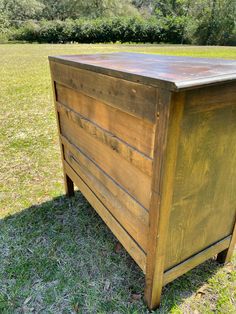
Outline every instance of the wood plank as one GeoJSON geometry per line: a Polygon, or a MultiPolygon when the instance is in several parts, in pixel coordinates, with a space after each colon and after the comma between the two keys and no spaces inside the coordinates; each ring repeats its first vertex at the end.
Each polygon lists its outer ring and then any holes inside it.
{"type": "Polygon", "coordinates": [[[236,222],[235,222],[232,236],[229,248],[228,249],[225,260],[225,264],[226,263],[230,262],[231,259],[236,245],[236,222]]]}
{"type": "Polygon", "coordinates": [[[200,264],[212,257],[223,250],[229,247],[231,239],[231,236],[229,236],[214,244],[202,251],[195,255],[178,265],[168,270],[164,273],[164,279],[163,284],[165,285],[172,281],[183,274],[189,271],[200,264]]]}
{"type": "Polygon", "coordinates": [[[67,140],[65,137],[61,135],[61,139],[63,146],[75,156],[78,163],[80,164],[96,177],[113,195],[115,197],[136,217],[141,221],[144,226],[144,230],[148,225],[148,211],[140,204],[124,189],[119,185],[99,167],[90,159],[78,148],[67,140]]]}
{"type": "Polygon", "coordinates": [[[217,257],[217,261],[221,263],[226,264],[230,262],[232,258],[235,246],[236,246],[236,220],[235,218],[235,222],[234,226],[230,243],[229,247],[225,250],[219,253],[217,257]]]}
{"type": "Polygon", "coordinates": [[[76,124],[72,121],[68,119],[66,115],[60,113],[61,129],[62,135],[66,137],[69,141],[79,148],[87,156],[91,159],[117,183],[120,185],[139,202],[146,208],[149,208],[150,196],[150,192],[151,178],[142,172],[127,161],[110,148],[105,145],[89,134],[82,129],[76,124]]]}
{"type": "Polygon", "coordinates": [[[188,105],[188,112],[191,113],[208,112],[213,110],[217,110],[229,106],[235,105],[236,93],[236,82],[229,82],[231,83],[224,84],[217,86],[204,87],[204,88],[188,91],[186,94],[186,102],[188,105]]]}
{"type": "Polygon", "coordinates": [[[111,133],[106,131],[82,116],[75,112],[69,108],[57,102],[57,108],[59,112],[67,116],[68,119],[71,120],[84,130],[101,142],[109,147],[119,154],[125,159],[136,167],[141,171],[145,173],[151,177],[152,171],[152,159],[146,156],[130,146],[125,143],[111,133]]]}
{"type": "Polygon", "coordinates": [[[149,157],[153,157],[154,132],[155,130],[154,124],[126,113],[118,109],[108,105],[98,100],[83,94],[56,82],[56,87],[57,101],[72,109],[86,118],[114,135],[149,157]]]}
{"type": "Polygon", "coordinates": [[[155,121],[155,111],[156,89],[150,86],[140,84],[93,72],[76,68],[51,61],[50,64],[52,74],[55,81],[99,100],[107,104],[124,111],[134,116],[153,122],[155,121]]]}
{"type": "MultiPolygon", "coordinates": [[[[236,98],[228,100],[230,104],[225,103],[225,107],[219,107],[212,110],[213,99],[209,95],[210,99],[206,98],[204,111],[192,110],[192,103],[189,107],[189,97],[186,98],[186,103],[182,125],[182,129],[175,178],[175,184],[173,202],[171,207],[170,226],[167,244],[167,253],[165,269],[170,268],[223,238],[232,234],[235,221],[236,209],[236,145],[236,98]],[[209,104],[209,111],[206,110],[209,104]]],[[[201,95],[199,101],[199,107],[204,102],[201,95]]],[[[219,100],[223,90],[219,87],[219,100]]],[[[213,96],[217,99],[216,89],[213,96]]],[[[194,104],[198,106],[196,99],[194,104]]]]}
{"type": "MultiPolygon", "coordinates": [[[[70,197],[74,195],[74,186],[72,181],[65,172],[63,161],[64,161],[64,149],[59,137],[59,143],[61,156],[63,171],[63,175],[65,192],[68,197],[70,197]]],[[[55,114],[56,114],[56,119],[58,134],[60,134],[61,128],[60,124],[60,120],[58,112],[56,108],[56,84],[54,80],[53,81],[52,72],[51,75],[51,81],[53,98],[55,114]]]]}
{"type": "Polygon", "coordinates": [[[145,274],[146,259],[146,255],[141,249],[132,239],[128,234],[111,214],[98,198],[96,196],[85,183],[78,175],[69,165],[66,161],[64,161],[65,169],[68,175],[78,187],[82,193],[91,205],[96,211],[117,238],[128,252],[135,261],[143,271],[145,274]]]}
{"type": "Polygon", "coordinates": [[[155,142],[154,159],[154,165],[152,187],[152,193],[149,216],[149,237],[148,241],[149,245],[147,253],[145,299],[148,305],[149,309],[154,309],[159,306],[163,282],[163,277],[165,260],[166,244],[168,233],[169,218],[173,192],[174,177],[180,132],[181,121],[183,113],[185,94],[181,93],[172,95],[168,92],[164,91],[160,95],[157,108],[157,133],[155,142]]]}
{"type": "Polygon", "coordinates": [[[129,80],[160,87],[164,89],[176,91],[186,89],[191,89],[212,84],[220,84],[227,81],[236,81],[236,62],[232,60],[198,58],[174,56],[120,52],[121,53],[113,53],[85,55],[50,56],[48,60],[54,61],[78,68],[81,68],[100,73],[129,80]]]}
{"type": "Polygon", "coordinates": [[[121,200],[114,196],[108,188],[100,181],[85,167],[81,164],[71,152],[66,149],[65,152],[65,158],[67,162],[75,171],[80,177],[88,186],[95,194],[106,207],[110,212],[122,226],[145,252],[147,248],[147,224],[146,226],[121,202],[121,200]]]}

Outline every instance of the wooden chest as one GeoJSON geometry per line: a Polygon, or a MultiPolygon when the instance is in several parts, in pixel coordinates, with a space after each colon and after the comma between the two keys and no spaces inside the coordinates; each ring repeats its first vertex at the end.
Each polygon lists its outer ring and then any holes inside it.
{"type": "Polygon", "coordinates": [[[114,234],[146,275],[146,285],[145,298],[150,310],[159,306],[162,287],[179,276],[218,253],[218,262],[228,262],[233,252],[236,235],[235,227],[236,205],[236,62],[232,61],[124,53],[107,54],[49,57],[62,155],[66,193],[73,196],[74,182],[114,234]]]}

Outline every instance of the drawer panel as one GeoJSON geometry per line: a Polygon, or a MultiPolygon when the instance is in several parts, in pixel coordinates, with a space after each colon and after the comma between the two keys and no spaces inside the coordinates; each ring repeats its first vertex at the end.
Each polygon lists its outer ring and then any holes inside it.
{"type": "Polygon", "coordinates": [[[66,172],[79,188],[82,193],[91,205],[97,212],[116,237],[136,262],[145,274],[146,268],[146,255],[143,251],[120,224],[110,213],[104,205],[96,196],[94,193],[88,186],[72,168],[65,160],[64,167],[66,172]]]}
{"type": "Polygon", "coordinates": [[[72,110],[110,133],[123,141],[132,147],[149,157],[153,158],[154,124],[150,122],[131,115],[123,111],[108,105],[103,102],[67,87],[58,83],[55,84],[57,102],[72,110]]]}
{"type": "Polygon", "coordinates": [[[80,69],[54,62],[50,62],[51,73],[54,81],[73,89],[86,95],[92,97],[113,107],[119,109],[139,118],[155,123],[156,118],[155,114],[156,108],[157,89],[151,86],[136,83],[90,71],[80,69]]]}
{"type": "Polygon", "coordinates": [[[151,177],[145,174],[136,167],[126,160],[119,154],[111,148],[104,144],[80,127],[74,122],[69,119],[66,114],[60,112],[59,115],[61,134],[77,147],[89,158],[96,164],[119,185],[138,201],[143,206],[148,209],[150,201],[151,181],[151,177]]]}
{"type": "Polygon", "coordinates": [[[57,102],[56,106],[59,113],[67,117],[71,122],[76,124],[79,127],[92,136],[100,142],[104,144],[120,155],[129,162],[141,171],[150,176],[152,175],[152,159],[146,156],[126,143],[122,140],[115,136],[111,133],[98,126],[98,125],[79,114],[67,107],[57,102]]]}
{"type": "Polygon", "coordinates": [[[146,210],[141,206],[116,184],[100,169],[80,151],[72,145],[63,137],[62,140],[64,147],[64,157],[67,162],[83,180],[96,195],[101,202],[106,206],[109,211],[122,226],[141,247],[146,252],[147,242],[148,214],[146,210]]]}

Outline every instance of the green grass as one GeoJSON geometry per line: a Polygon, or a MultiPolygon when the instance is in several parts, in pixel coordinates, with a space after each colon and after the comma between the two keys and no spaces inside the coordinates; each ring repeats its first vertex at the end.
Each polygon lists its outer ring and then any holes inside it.
{"type": "MultiPolygon", "coordinates": [[[[52,103],[49,71],[47,55],[124,51],[130,51],[176,55],[182,55],[236,59],[236,48],[224,47],[210,47],[135,45],[52,45],[9,44],[0,46],[0,97],[1,119],[0,146],[0,199],[1,203],[0,220],[0,313],[148,313],[142,299],[134,301],[133,294],[143,294],[144,284],[144,276],[133,261],[123,249],[117,252],[115,248],[117,241],[105,225],[78,191],[74,199],[66,199],[63,195],[63,181],[53,104],[52,103]]],[[[164,287],[162,307],[155,313],[236,313],[236,258],[233,263],[223,269],[212,259],[164,287]]]]}

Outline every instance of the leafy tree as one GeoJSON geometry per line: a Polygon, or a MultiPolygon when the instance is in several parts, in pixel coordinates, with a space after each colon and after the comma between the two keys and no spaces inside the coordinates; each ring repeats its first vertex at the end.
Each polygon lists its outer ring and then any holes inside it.
{"type": "Polygon", "coordinates": [[[233,32],[235,28],[236,24],[236,0],[212,0],[202,1],[198,0],[198,7],[195,3],[195,9],[192,14],[193,14],[194,18],[197,23],[195,31],[193,35],[194,39],[197,43],[202,44],[212,45],[214,44],[225,45],[233,32]]]}
{"type": "Polygon", "coordinates": [[[138,15],[138,10],[133,7],[130,0],[90,0],[86,1],[82,0],[41,0],[45,7],[43,11],[43,17],[49,20],[59,19],[60,20],[64,20],[68,18],[77,19],[75,18],[86,17],[93,18],[115,16],[134,15],[138,15]]]}
{"type": "Polygon", "coordinates": [[[37,19],[39,18],[44,7],[42,3],[36,0],[4,0],[2,1],[3,9],[8,18],[11,22],[15,22],[24,21],[28,19],[37,19]]]}
{"type": "Polygon", "coordinates": [[[48,20],[64,20],[68,18],[72,18],[73,19],[77,18],[81,16],[81,12],[82,2],[81,0],[41,0],[44,6],[44,9],[42,13],[43,18],[44,18],[48,20]]]}
{"type": "MultiPolygon", "coordinates": [[[[163,35],[160,35],[158,41],[170,42],[202,44],[206,44],[210,45],[215,44],[223,45],[236,42],[236,0],[85,0],[0,0],[0,33],[6,33],[10,28],[23,25],[23,32],[29,29],[33,33],[46,38],[49,31],[51,32],[50,38],[57,37],[53,35],[60,31],[61,25],[60,21],[64,21],[68,19],[75,20],[79,19],[77,31],[83,32],[84,29],[89,29],[91,34],[96,27],[101,27],[103,34],[99,38],[107,39],[111,30],[116,24],[115,19],[121,17],[142,18],[146,21],[145,25],[141,23],[125,22],[120,24],[119,28],[124,35],[127,28],[135,34],[135,41],[145,41],[147,37],[150,39],[150,35],[146,36],[146,29],[152,30],[156,35],[158,27],[162,28],[163,35]],[[55,23],[42,25],[41,24],[40,29],[43,33],[37,33],[39,29],[39,23],[31,20],[59,21],[55,23]],[[97,23],[92,23],[92,19],[103,19],[110,18],[114,23],[97,23]],[[22,21],[28,21],[26,24],[22,25],[22,21]],[[82,21],[86,18],[86,24],[82,21]]],[[[66,25],[66,30],[69,34],[74,26],[69,21],[66,25]]],[[[126,36],[122,35],[126,41],[134,35],[126,36]]],[[[86,35],[87,40],[92,37],[86,35]]],[[[156,37],[150,41],[156,41],[156,37]]],[[[93,41],[98,40],[94,37],[93,41]]]]}
{"type": "Polygon", "coordinates": [[[161,19],[179,18],[183,26],[182,31],[182,42],[189,42],[199,44],[218,44],[223,45],[227,43],[234,31],[236,23],[236,0],[162,0],[154,0],[152,2],[154,14],[161,19]]]}
{"type": "Polygon", "coordinates": [[[2,33],[6,31],[10,24],[8,18],[7,14],[6,13],[4,5],[3,0],[0,0],[0,33],[2,33]]]}
{"type": "Polygon", "coordinates": [[[92,0],[88,1],[82,1],[83,3],[83,11],[85,16],[90,16],[93,18],[101,17],[118,16],[138,15],[138,11],[133,7],[131,1],[129,0],[92,0]]]}
{"type": "Polygon", "coordinates": [[[152,2],[152,6],[153,14],[160,19],[163,20],[164,23],[168,23],[172,20],[175,25],[179,23],[180,33],[182,33],[182,38],[181,43],[184,43],[187,39],[187,29],[188,23],[190,20],[190,12],[191,6],[194,1],[192,0],[165,0],[167,1],[161,0],[154,0],[150,2],[152,2]]]}

